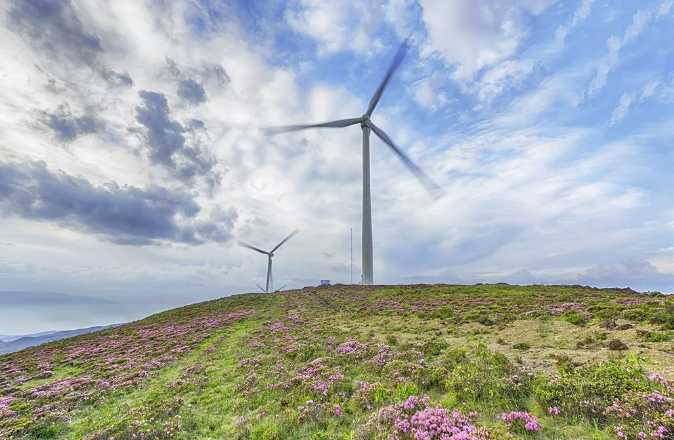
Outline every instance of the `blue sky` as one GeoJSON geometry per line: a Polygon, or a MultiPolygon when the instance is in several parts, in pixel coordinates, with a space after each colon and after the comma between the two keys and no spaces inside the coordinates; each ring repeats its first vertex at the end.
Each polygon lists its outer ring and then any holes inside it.
{"type": "Polygon", "coordinates": [[[300,287],[324,280],[350,282],[350,227],[354,233],[354,279],[360,275],[361,133],[357,126],[339,130],[321,130],[261,137],[259,127],[357,117],[364,111],[403,38],[412,36],[412,47],[372,117],[448,194],[435,203],[378,138],[371,138],[375,283],[454,282],[571,283],[674,292],[673,114],[674,108],[674,1],[532,0],[385,0],[201,1],[11,0],[1,4],[0,105],[0,284],[5,290],[48,291],[108,298],[142,313],[184,303],[253,290],[265,277],[265,257],[234,245],[238,239],[269,248],[297,227],[302,231],[276,253],[274,279],[277,286],[300,287]]]}

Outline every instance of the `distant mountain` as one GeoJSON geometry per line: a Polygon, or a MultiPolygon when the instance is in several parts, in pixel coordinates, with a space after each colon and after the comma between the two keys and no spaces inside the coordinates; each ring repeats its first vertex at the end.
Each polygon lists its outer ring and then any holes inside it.
{"type": "Polygon", "coordinates": [[[25,337],[37,337],[51,335],[55,333],[58,333],[60,331],[46,331],[48,332],[43,332],[31,334],[23,335],[0,335],[0,342],[10,342],[25,337]]]}
{"type": "Polygon", "coordinates": [[[38,333],[31,335],[22,335],[0,336],[0,355],[19,351],[29,347],[40,345],[45,343],[105,329],[122,325],[123,324],[114,324],[106,326],[99,326],[81,329],[62,331],[55,331],[38,333]]]}
{"type": "Polygon", "coordinates": [[[0,291],[0,306],[50,305],[63,305],[88,304],[93,305],[114,304],[114,302],[105,299],[85,296],[48,292],[5,291],[0,291]]]}

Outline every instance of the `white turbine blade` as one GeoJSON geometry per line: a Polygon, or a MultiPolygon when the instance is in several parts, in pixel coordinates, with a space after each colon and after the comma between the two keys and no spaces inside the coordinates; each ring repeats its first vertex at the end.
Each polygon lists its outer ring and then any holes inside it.
{"type": "Polygon", "coordinates": [[[294,231],[287,237],[274,248],[272,249],[271,253],[273,253],[281,246],[285,243],[291,238],[299,232],[299,229],[297,229],[294,231]]]}
{"type": "Polygon", "coordinates": [[[415,176],[429,193],[436,199],[441,198],[446,193],[432,180],[417,166],[409,158],[389,137],[389,136],[376,126],[369,120],[366,120],[366,125],[380,138],[388,145],[404,164],[415,176]]]}
{"type": "Polygon", "coordinates": [[[265,128],[263,132],[267,135],[272,135],[285,132],[297,131],[302,130],[314,128],[342,128],[361,123],[361,118],[351,118],[349,119],[339,120],[316,124],[298,125],[294,125],[277,127],[273,127],[265,128]]]}
{"type": "Polygon", "coordinates": [[[240,241],[238,241],[238,245],[255,251],[268,255],[268,252],[262,250],[245,243],[240,241]]]}
{"type": "Polygon", "coordinates": [[[258,284],[255,285],[263,292],[266,293],[264,289],[265,288],[263,288],[258,284]]]}
{"type": "Polygon", "coordinates": [[[286,285],[283,286],[275,291],[275,292],[279,292],[280,291],[286,287],[286,285]]]}
{"type": "Polygon", "coordinates": [[[378,103],[388,83],[395,72],[401,63],[405,56],[408,48],[408,40],[406,39],[401,45],[389,69],[380,86],[372,97],[367,111],[367,115],[371,115],[378,103]]]}

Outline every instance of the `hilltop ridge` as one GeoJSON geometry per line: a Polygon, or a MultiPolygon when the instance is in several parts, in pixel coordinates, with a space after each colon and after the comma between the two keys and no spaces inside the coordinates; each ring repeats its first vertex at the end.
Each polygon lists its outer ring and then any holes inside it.
{"type": "Polygon", "coordinates": [[[577,286],[518,286],[502,285],[322,286],[269,294],[243,294],[169,310],[132,323],[35,347],[0,357],[0,438],[127,439],[173,438],[186,439],[368,439],[439,439],[452,433],[459,438],[616,438],[639,435],[671,435],[674,431],[674,345],[674,299],[658,293],[641,293],[628,289],[600,289],[577,286]]]}

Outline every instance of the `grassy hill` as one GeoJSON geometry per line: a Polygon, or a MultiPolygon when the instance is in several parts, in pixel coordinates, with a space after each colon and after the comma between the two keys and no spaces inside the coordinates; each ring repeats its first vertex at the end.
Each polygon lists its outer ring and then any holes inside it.
{"type": "Polygon", "coordinates": [[[0,438],[133,439],[397,439],[530,438],[550,439],[613,438],[674,438],[674,300],[657,293],[643,294],[626,289],[597,289],[574,286],[538,286],[522,287],[502,285],[327,286],[270,294],[239,295],[167,311],[133,323],[0,356],[0,438]]]}

